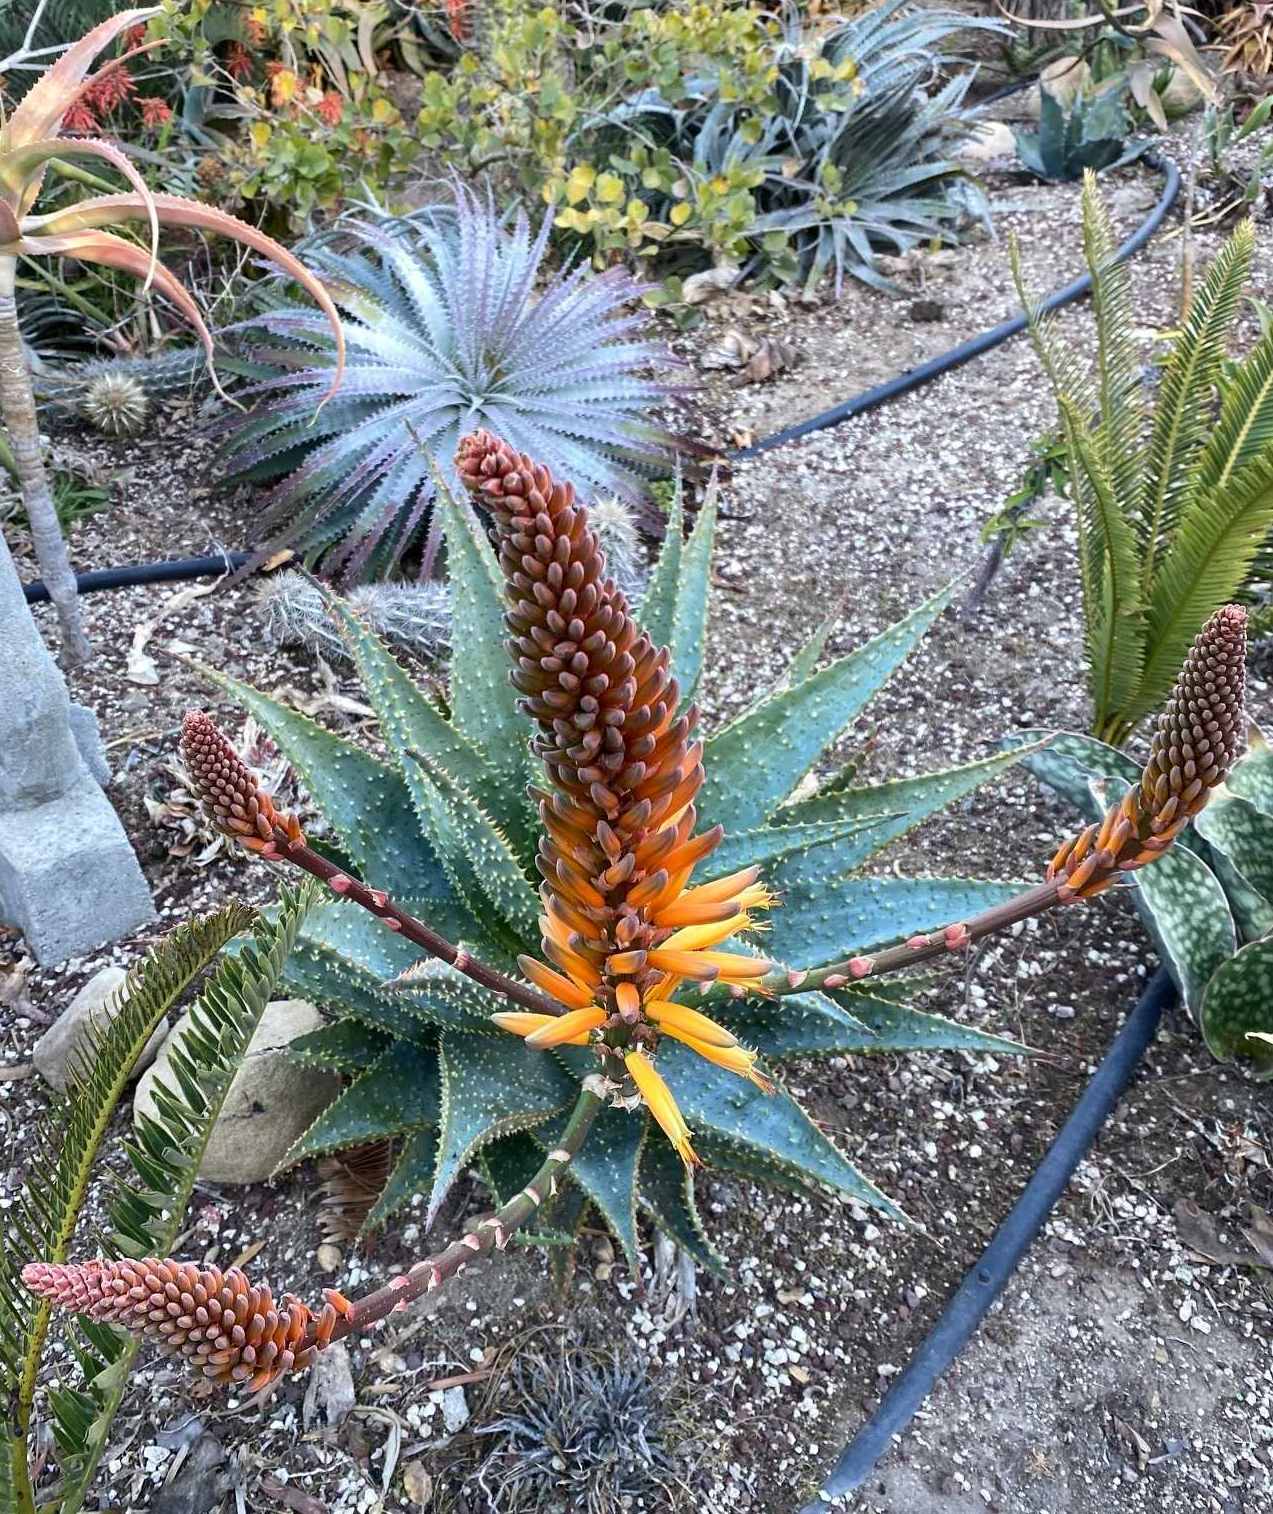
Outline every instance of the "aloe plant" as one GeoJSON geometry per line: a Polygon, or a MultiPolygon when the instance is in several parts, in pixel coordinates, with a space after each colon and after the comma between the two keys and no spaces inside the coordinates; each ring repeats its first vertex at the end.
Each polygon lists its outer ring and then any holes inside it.
{"type": "Polygon", "coordinates": [[[1136,327],[1126,268],[1115,261],[1116,244],[1095,177],[1087,174],[1082,199],[1084,249],[1092,280],[1098,354],[1090,369],[1059,341],[1051,320],[1033,315],[1035,347],[1057,397],[1079,537],[1079,567],[1095,736],[1119,746],[1143,718],[1163,703],[1188,644],[1211,614],[1241,591],[1255,570],[1260,550],[1273,528],[1273,331],[1266,331],[1242,359],[1226,363],[1226,352],[1255,247],[1254,225],[1245,221],[1218,252],[1173,339],[1152,406],[1148,403],[1132,335],[1136,327]]]}
{"type": "MultiPolygon", "coordinates": [[[[1250,725],[1245,751],[1206,807],[1184,829],[1164,864],[1139,875],[1132,896],[1210,1050],[1218,1059],[1238,1061],[1258,1075],[1273,1078],[1273,1047],[1255,1035],[1273,1030],[1273,752],[1257,726],[1250,725]]],[[[1114,795],[1139,778],[1138,765],[1125,752],[1088,736],[1029,731],[1018,739],[1047,744],[1022,756],[1035,776],[1094,820],[1114,795]]]]}
{"type": "Polygon", "coordinates": [[[365,1330],[539,1223],[540,1237],[569,1247],[586,1212],[594,1207],[635,1262],[638,1212],[708,1266],[719,1264],[696,1212],[693,1172],[703,1161],[784,1187],[834,1189],[896,1217],[898,1210],[815,1125],[769,1072],[791,1057],[940,1048],[1011,1052],[1017,1045],[913,1008],[905,992],[876,986],[884,975],[956,953],[1016,921],[1098,895],[1127,874],[1160,863],[1232,767],[1242,720],[1246,613],[1232,605],[1215,614],[1191,646],[1137,784],[1058,850],[1036,886],[954,878],[900,879],[863,870],[885,844],[1016,759],[1011,751],[966,767],[863,789],[834,782],[809,800],[793,798],[800,781],[915,645],[950,596],[946,590],[859,650],[815,672],[824,637],[803,648],[781,686],[705,742],[695,738],[712,527],[710,506],[682,544],[680,506],[638,618],[611,577],[574,489],[488,431],[462,440],[455,471],[490,516],[498,557],[466,510],[443,498],[458,617],[447,713],[431,701],[343,601],[330,606],[380,720],[383,760],[234,680],[221,680],[272,734],[327,817],[336,843],[317,851],[203,711],[187,713],[181,742],[190,777],[217,827],[263,859],[299,868],[325,884],[334,902],[312,913],[287,969],[293,986],[330,1007],[333,1021],[298,1045],[298,1055],[347,1074],[350,1084],[299,1140],[287,1160],[393,1138],[400,1151],[369,1224],[427,1194],[426,1229],[461,1171],[477,1165],[498,1206],[448,1245],[355,1302],[328,1288],[318,1310],[229,1272],[155,1255],[125,1262],[29,1263],[23,1282],[58,1305],[157,1339],[211,1379],[263,1388],[345,1336],[365,1330]],[[506,628],[514,690],[494,649],[506,628]],[[747,937],[773,911],[763,956],[747,937]],[[528,715],[535,733],[529,752],[519,734],[528,715]]]}
{"type": "Polygon", "coordinates": [[[76,583],[43,462],[32,381],[18,324],[16,282],[18,259],[62,255],[127,273],[161,292],[196,329],[211,365],[212,341],[191,292],[158,259],[159,230],[166,224],[229,236],[269,258],[303,286],[331,325],[333,349],[329,394],[338,387],[343,366],[343,337],[336,311],[326,291],[295,257],[255,228],[218,209],[179,197],[151,192],[126,152],[112,142],[62,135],[64,117],[92,82],[148,47],[135,47],[90,76],[89,71],[98,55],[118,37],[158,14],[158,8],[125,10],[105,20],[61,53],[0,125],[0,409],[20,474],[24,503],[41,572],[58,617],[65,660],[83,664],[92,654],[79,611],[76,583]],[[95,158],[117,171],[132,186],[129,193],[96,195],[40,215],[34,211],[49,165],[73,156],[95,158]],[[149,250],[103,229],[133,221],[147,223],[149,250]]]}

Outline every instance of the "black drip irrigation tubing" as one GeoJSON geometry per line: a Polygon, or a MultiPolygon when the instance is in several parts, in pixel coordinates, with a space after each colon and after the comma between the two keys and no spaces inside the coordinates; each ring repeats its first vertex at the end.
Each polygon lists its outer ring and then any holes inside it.
{"type": "Polygon", "coordinates": [[[860,1489],[896,1434],[902,1431],[972,1336],[1040,1230],[1127,1085],[1155,1035],[1165,1009],[1175,1001],[1177,991],[1167,971],[1161,968],[1152,978],[1018,1200],[879,1406],[849,1443],[815,1499],[804,1506],[798,1514],[824,1514],[828,1503],[860,1489]]]}
{"type": "MultiPolygon", "coordinates": [[[[76,575],[78,593],[83,594],[133,586],[182,581],[227,574],[243,566],[250,560],[251,554],[240,551],[227,551],[215,555],[128,565],[92,570],[76,575]]],[[[47,602],[50,596],[43,581],[37,580],[23,586],[27,604],[47,602]]]]}
{"type": "MultiPolygon", "coordinates": [[[[1136,1069],[1176,991],[1166,970],[1160,970],[1152,979],[1014,1207],[891,1389],[843,1452],[816,1499],[804,1506],[799,1514],[819,1514],[831,1502],[861,1487],[894,1437],[906,1427],[937,1381],[970,1339],[1038,1233],[1136,1069]]],[[[920,366],[731,455],[731,460],[745,460],[866,412],[903,395],[997,347],[1027,328],[1027,318],[1023,314],[1000,324],[920,366]]],[[[80,593],[223,574],[244,566],[251,554],[225,551],[214,556],[124,566],[76,575],[80,593]]],[[[1162,193],[1146,221],[1117,250],[1119,262],[1137,253],[1158,229],[1176,199],[1180,185],[1179,171],[1168,160],[1145,160],[1165,177],[1162,193]]],[[[1050,312],[1081,298],[1091,287],[1087,274],[1045,298],[1039,310],[1050,312]]],[[[27,603],[46,601],[49,596],[42,582],[25,585],[27,603]]]]}
{"type": "MultiPolygon", "coordinates": [[[[912,391],[994,349],[1026,329],[1028,318],[1024,313],[1003,322],[906,372],[848,399],[812,417],[729,454],[731,461],[742,461],[867,412],[912,391]]],[[[1176,199],[1180,186],[1179,170],[1168,160],[1146,158],[1147,165],[1163,173],[1164,183],[1160,197],[1144,223],[1118,249],[1115,260],[1121,262],[1137,253],[1158,229],[1176,199]]],[[[1044,299],[1037,308],[1041,314],[1053,311],[1081,298],[1091,287],[1091,275],[1086,273],[1044,299]]]]}

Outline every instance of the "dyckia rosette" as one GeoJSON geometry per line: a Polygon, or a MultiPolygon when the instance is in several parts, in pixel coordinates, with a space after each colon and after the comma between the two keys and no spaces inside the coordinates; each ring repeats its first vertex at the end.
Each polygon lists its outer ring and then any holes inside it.
{"type": "Polygon", "coordinates": [[[704,780],[697,708],[682,711],[667,647],[656,648],[612,579],[572,486],[484,430],[463,439],[455,462],[461,479],[486,505],[495,524],[505,579],[514,681],[540,731],[534,744],[552,788],[535,792],[543,828],[538,859],[544,908],[542,946],[552,968],[525,955],[518,960],[525,975],[568,1007],[568,1013],[542,1021],[517,1013],[496,1015],[496,1022],[540,1048],[566,1043],[595,1045],[604,1067],[634,1086],[687,1164],[695,1160],[686,1125],[652,1059],[661,1036],[671,1036],[704,1057],[767,1088],[751,1053],[726,1029],[676,998],[684,984],[756,984],[771,963],[752,954],[722,950],[722,944],[753,926],[753,913],[772,903],[755,867],[691,888],[693,868],[711,854],[724,835],[719,825],[695,835],[695,801],[704,780]]]}

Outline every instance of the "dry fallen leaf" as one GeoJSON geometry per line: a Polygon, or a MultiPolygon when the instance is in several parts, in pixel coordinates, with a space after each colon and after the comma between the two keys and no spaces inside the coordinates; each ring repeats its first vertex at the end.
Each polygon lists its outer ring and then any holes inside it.
{"type": "Polygon", "coordinates": [[[133,638],[127,661],[126,676],[130,682],[143,686],[156,686],[160,681],[158,668],[146,648],[160,622],[197,599],[212,593],[220,580],[211,584],[192,585],[170,597],[150,619],[138,623],[134,629],[133,638]]]}
{"type": "Polygon", "coordinates": [[[263,1494],[298,1514],[327,1514],[327,1506],[319,1500],[296,1486],[279,1482],[274,1477],[266,1476],[260,1480],[259,1489],[263,1494]]]}
{"type": "Polygon", "coordinates": [[[427,1507],[433,1497],[433,1479],[419,1460],[413,1460],[403,1467],[403,1485],[407,1498],[422,1509],[427,1507]]]}
{"type": "Polygon", "coordinates": [[[1191,1199],[1180,1199],[1174,1207],[1173,1214],[1181,1242],[1205,1260],[1222,1266],[1273,1266],[1273,1218],[1252,1206],[1252,1220],[1241,1232],[1250,1244],[1250,1249],[1223,1241],[1220,1236],[1220,1227],[1214,1216],[1204,1211],[1191,1199]]]}
{"type": "Polygon", "coordinates": [[[795,365],[800,357],[796,348],[775,338],[765,338],[760,343],[733,382],[736,387],[762,382],[795,365]]]}

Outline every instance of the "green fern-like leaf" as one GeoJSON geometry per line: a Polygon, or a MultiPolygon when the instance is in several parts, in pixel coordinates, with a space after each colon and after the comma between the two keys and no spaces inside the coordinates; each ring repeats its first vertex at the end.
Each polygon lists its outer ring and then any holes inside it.
{"type": "Polygon", "coordinates": [[[63,1262],[82,1209],[93,1165],[106,1129],[140,1055],[157,1026],[228,942],[251,925],[255,913],[242,905],[230,904],[215,914],[180,927],[129,974],[118,995],[121,1009],[91,1033],[84,1051],[72,1067],[68,1096],[55,1107],[47,1133],[38,1137],[23,1192],[8,1218],[8,1232],[0,1246],[0,1374],[16,1388],[11,1411],[10,1433],[23,1443],[29,1427],[37,1371],[50,1318],[49,1306],[34,1299],[17,1281],[22,1264],[31,1258],[63,1262]]]}
{"type": "MultiPolygon", "coordinates": [[[[182,1224],[209,1138],[266,1005],[278,993],[285,963],[317,890],[307,886],[299,890],[283,889],[273,919],[255,918],[252,936],[237,953],[224,957],[192,1007],[183,1032],[169,1050],[173,1087],[157,1079],[153,1087],[156,1115],[137,1119],[135,1137],[125,1146],[135,1177],[117,1182],[109,1210],[111,1229],[106,1245],[114,1254],[164,1256],[170,1253],[182,1224]]],[[[60,1514],[78,1514],[97,1468],[138,1347],[136,1338],[99,1327],[87,1340],[94,1353],[86,1360],[84,1382],[53,1403],[65,1488],[60,1514]]],[[[254,917],[240,908],[237,921],[240,929],[254,917]]]]}

